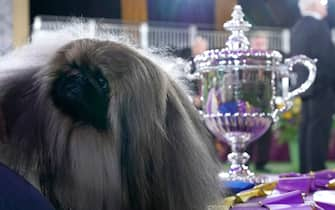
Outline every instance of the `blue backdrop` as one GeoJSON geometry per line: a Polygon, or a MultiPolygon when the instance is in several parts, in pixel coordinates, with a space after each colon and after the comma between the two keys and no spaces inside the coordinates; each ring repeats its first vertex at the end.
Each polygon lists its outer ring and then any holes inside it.
{"type": "Polygon", "coordinates": [[[148,0],[148,14],[149,20],[156,21],[165,21],[181,23],[190,23],[211,24],[215,24],[215,0],[148,0]]]}

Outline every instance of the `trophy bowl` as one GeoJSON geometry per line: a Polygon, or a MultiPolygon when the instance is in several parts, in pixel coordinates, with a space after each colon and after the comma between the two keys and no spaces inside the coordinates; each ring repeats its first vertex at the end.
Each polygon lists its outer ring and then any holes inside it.
{"type": "Polygon", "coordinates": [[[201,88],[202,114],[205,123],[208,128],[219,140],[224,141],[231,147],[231,153],[227,156],[231,164],[228,172],[221,173],[219,177],[224,180],[241,181],[256,183],[262,182],[255,174],[248,169],[247,163],[249,156],[245,151],[248,144],[258,139],[269,129],[279,113],[289,108],[291,99],[308,89],[314,81],[316,74],[316,70],[315,61],[305,56],[301,55],[286,59],[283,63],[283,56],[277,51],[270,51],[249,49],[249,42],[244,32],[249,30],[251,25],[243,20],[244,15],[241,8],[238,4],[234,9],[231,20],[224,24],[225,29],[229,30],[232,34],[228,39],[225,49],[221,49],[209,50],[195,57],[194,62],[197,70],[192,74],[199,80],[201,88]],[[304,65],[309,72],[307,80],[299,87],[290,92],[288,82],[293,66],[297,64],[304,65]]]}

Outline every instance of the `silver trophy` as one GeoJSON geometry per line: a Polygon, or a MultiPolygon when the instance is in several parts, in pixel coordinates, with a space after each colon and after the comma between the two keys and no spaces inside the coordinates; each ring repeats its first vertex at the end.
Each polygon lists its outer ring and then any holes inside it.
{"type": "Polygon", "coordinates": [[[292,98],[307,90],[313,82],[316,76],[316,68],[315,61],[303,55],[296,56],[283,60],[282,55],[277,51],[254,50],[249,48],[249,42],[244,33],[250,29],[251,25],[243,19],[244,15],[241,6],[236,5],[233,11],[231,20],[224,24],[224,28],[232,33],[226,43],[226,49],[221,49],[209,50],[193,58],[197,69],[193,75],[197,77],[201,84],[201,94],[202,108],[204,120],[209,130],[219,139],[226,142],[230,145],[232,152],[228,155],[228,159],[231,163],[229,172],[219,174],[221,178],[227,180],[236,180],[252,182],[261,182],[248,168],[247,163],[249,156],[245,151],[248,144],[262,136],[270,127],[272,123],[276,118],[279,112],[286,110],[289,106],[292,98]],[[289,77],[292,71],[293,65],[300,64],[306,66],[309,72],[307,80],[298,88],[290,91],[288,85],[289,77]]]}

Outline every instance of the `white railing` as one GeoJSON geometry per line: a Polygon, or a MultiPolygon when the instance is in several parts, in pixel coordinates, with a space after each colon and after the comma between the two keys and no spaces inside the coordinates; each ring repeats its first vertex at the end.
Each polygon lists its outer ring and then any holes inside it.
{"type": "MultiPolygon", "coordinates": [[[[139,23],[135,24],[131,23],[124,23],[118,20],[108,20],[86,19],[69,19],[61,17],[45,17],[36,17],[33,26],[33,33],[39,31],[47,30],[47,31],[61,28],[66,26],[69,22],[87,22],[89,28],[88,30],[92,33],[109,33],[113,35],[119,35],[126,36],[140,47],[147,48],[145,47],[163,48],[170,47],[179,48],[183,48],[191,45],[192,40],[198,35],[207,39],[209,44],[209,48],[223,48],[228,37],[230,34],[224,31],[212,30],[204,30],[200,29],[195,25],[182,26],[180,25],[174,25],[162,23],[161,24],[139,23]]],[[[249,38],[256,34],[255,32],[260,31],[267,36],[268,40],[269,49],[276,49],[286,53],[289,53],[289,32],[287,29],[273,28],[263,28],[255,27],[247,34],[249,38]]]]}
{"type": "MultiPolygon", "coordinates": [[[[184,26],[161,23],[150,24],[152,23],[124,23],[119,20],[104,20],[92,19],[59,17],[47,16],[43,16],[41,17],[35,17],[33,25],[32,36],[39,31],[50,31],[59,29],[70,25],[74,22],[86,22],[85,26],[88,32],[93,34],[102,32],[106,34],[119,35],[126,37],[136,45],[140,47],[166,48],[170,47],[177,48],[182,48],[190,46],[193,39],[198,35],[208,39],[210,49],[225,47],[225,43],[229,35],[227,32],[218,30],[204,30],[200,29],[195,25],[184,26]]],[[[253,27],[251,32],[246,33],[249,39],[257,33],[254,32],[261,32],[267,36],[269,49],[274,49],[279,50],[284,53],[290,53],[290,33],[289,29],[281,28],[267,28],[253,27]]],[[[12,48],[10,39],[2,33],[6,29],[0,28],[0,55],[12,48]]],[[[332,33],[333,40],[335,43],[335,31],[333,28],[332,33]]]]}
{"type": "Polygon", "coordinates": [[[149,47],[161,47],[172,46],[181,48],[189,46],[190,35],[188,29],[173,28],[157,27],[149,27],[149,34],[148,39],[149,47]]]}

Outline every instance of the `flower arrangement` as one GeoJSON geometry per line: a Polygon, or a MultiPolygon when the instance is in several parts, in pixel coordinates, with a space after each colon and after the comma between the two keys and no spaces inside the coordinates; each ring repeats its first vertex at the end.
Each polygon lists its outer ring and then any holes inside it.
{"type": "Polygon", "coordinates": [[[300,114],[301,110],[301,97],[297,97],[293,99],[293,103],[292,107],[281,115],[279,120],[277,123],[276,136],[280,144],[281,143],[288,143],[289,154],[292,166],[292,171],[297,171],[299,168],[299,157],[298,138],[298,134],[299,126],[301,118],[300,114]]]}
{"type": "Polygon", "coordinates": [[[300,97],[297,97],[293,99],[293,103],[292,107],[281,115],[279,120],[277,123],[278,138],[279,142],[283,143],[291,141],[295,141],[297,138],[299,126],[300,121],[301,99],[300,97]]]}

